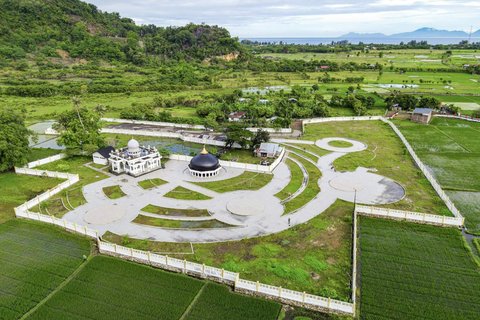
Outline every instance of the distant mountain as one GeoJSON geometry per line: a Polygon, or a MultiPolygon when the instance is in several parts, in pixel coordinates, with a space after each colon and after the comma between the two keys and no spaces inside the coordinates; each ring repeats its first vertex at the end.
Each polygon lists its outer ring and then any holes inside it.
{"type": "Polygon", "coordinates": [[[437,29],[424,27],[416,30],[412,32],[408,32],[393,34],[389,37],[406,38],[417,38],[415,37],[422,38],[439,38],[460,37],[464,38],[465,37],[469,37],[467,33],[463,31],[459,31],[439,30],[437,29]]]}
{"type": "MultiPolygon", "coordinates": [[[[439,38],[468,38],[468,33],[461,31],[457,31],[441,30],[433,28],[424,27],[414,31],[408,32],[399,33],[388,35],[381,33],[359,33],[351,32],[347,34],[338,37],[344,39],[348,39],[369,38],[369,39],[376,38],[405,38],[414,40],[418,39],[439,38]]],[[[480,30],[479,30],[472,34],[473,37],[480,37],[480,30]]]]}

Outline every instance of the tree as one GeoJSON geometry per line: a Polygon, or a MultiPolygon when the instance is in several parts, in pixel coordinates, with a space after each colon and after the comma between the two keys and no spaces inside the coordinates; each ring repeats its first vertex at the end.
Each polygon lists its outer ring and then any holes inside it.
{"type": "Polygon", "coordinates": [[[66,147],[68,152],[72,154],[83,155],[90,154],[100,147],[104,146],[104,141],[100,134],[100,115],[84,107],[80,107],[80,100],[74,97],[73,102],[74,106],[72,110],[66,111],[60,114],[57,119],[55,129],[61,133],[57,143],[66,147]]]}
{"type": "Polygon", "coordinates": [[[11,109],[0,109],[0,172],[12,169],[15,166],[22,166],[28,162],[29,146],[29,138],[35,134],[25,126],[25,114],[11,109]]]}
{"type": "Polygon", "coordinates": [[[253,133],[247,130],[246,129],[242,124],[239,124],[233,123],[226,128],[226,136],[227,136],[225,148],[230,149],[233,147],[234,143],[238,143],[242,148],[246,148],[251,142],[251,139],[253,135],[253,133]]]}
{"type": "Polygon", "coordinates": [[[268,131],[265,131],[261,129],[259,129],[254,135],[251,141],[250,147],[252,150],[256,147],[262,143],[267,142],[270,140],[270,135],[268,131]]]}

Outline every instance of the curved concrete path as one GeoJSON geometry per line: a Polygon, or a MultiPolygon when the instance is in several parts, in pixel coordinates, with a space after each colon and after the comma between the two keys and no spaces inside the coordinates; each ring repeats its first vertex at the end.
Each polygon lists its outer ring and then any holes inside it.
{"type": "MultiPolygon", "coordinates": [[[[126,175],[116,176],[85,186],[83,190],[87,203],[66,214],[63,218],[81,225],[86,225],[102,234],[107,231],[136,238],[168,242],[219,242],[249,238],[280,232],[298,224],[304,223],[325,211],[338,199],[342,199],[353,202],[355,194],[348,185],[343,191],[333,187],[330,182],[346,174],[334,170],[333,162],[347,153],[364,150],[367,146],[360,142],[348,139],[332,138],[334,140],[346,140],[352,143],[356,149],[347,148],[351,151],[334,151],[319,158],[316,164],[323,176],[318,181],[321,191],[316,197],[294,213],[282,216],[284,210],[280,200],[273,196],[289,183],[290,173],[285,163],[281,162],[274,171],[272,181],[258,191],[237,191],[220,194],[192,183],[201,179],[192,177],[185,172],[187,162],[170,160],[165,169],[152,172],[137,179],[126,175]],[[136,224],[131,222],[141,211],[148,204],[171,208],[187,209],[191,208],[208,209],[214,219],[236,226],[231,228],[225,228],[194,230],[176,230],[136,224]],[[230,213],[227,209],[227,203],[240,198],[263,204],[266,210],[255,215],[243,216],[230,213]],[[202,193],[213,198],[208,200],[181,200],[164,197],[165,194],[179,185],[188,189],[202,193]],[[119,219],[114,213],[115,220],[110,223],[92,223],[92,211],[96,211],[98,215],[108,215],[108,211],[116,208],[125,214],[119,219]],[[127,195],[119,199],[113,200],[106,198],[102,191],[103,186],[119,185],[127,195]],[[146,191],[138,186],[138,181],[160,177],[168,183],[146,191]],[[111,208],[99,212],[98,207],[111,208]]],[[[357,190],[357,201],[366,204],[375,204],[382,200],[382,196],[385,191],[378,182],[377,187],[362,193],[357,190]]],[[[228,179],[242,174],[244,170],[228,168],[218,176],[208,181],[228,179]]],[[[347,173],[356,177],[353,182],[368,178],[368,169],[358,168],[355,172],[347,173]]],[[[100,216],[98,222],[104,222],[100,216]]],[[[313,161],[297,154],[306,160],[313,161]]],[[[320,145],[326,140],[322,139],[320,145]]]]}

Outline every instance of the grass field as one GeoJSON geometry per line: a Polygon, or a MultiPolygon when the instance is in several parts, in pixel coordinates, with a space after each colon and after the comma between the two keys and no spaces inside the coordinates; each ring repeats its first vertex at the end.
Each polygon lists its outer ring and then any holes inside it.
{"type": "Polygon", "coordinates": [[[46,224],[14,219],[0,225],[0,319],[18,319],[53,291],[82,264],[84,255],[88,257],[90,250],[90,244],[88,240],[71,234],[46,224]]]}
{"type": "Polygon", "coordinates": [[[159,178],[152,178],[154,179],[150,179],[139,181],[138,184],[140,187],[147,190],[153,188],[167,183],[167,182],[159,178]]]}
{"type": "Polygon", "coordinates": [[[473,260],[470,252],[466,248],[460,232],[452,228],[444,228],[378,219],[360,217],[360,238],[361,286],[360,313],[362,319],[477,319],[480,312],[480,267],[473,260]]]}
{"type": "Polygon", "coordinates": [[[206,200],[211,199],[210,197],[205,195],[185,188],[181,186],[177,186],[177,187],[170,191],[163,196],[167,197],[182,200],[206,200]]]}
{"type": "Polygon", "coordinates": [[[63,181],[62,179],[51,178],[36,176],[20,175],[10,172],[0,173],[0,223],[4,222],[14,217],[14,207],[15,207],[54,187],[63,181]]]}
{"type": "Polygon", "coordinates": [[[281,200],[284,200],[297,191],[301,187],[303,179],[303,174],[302,170],[299,165],[292,160],[288,158],[285,162],[288,167],[290,171],[290,180],[286,187],[274,195],[281,200]]]}
{"type": "Polygon", "coordinates": [[[155,214],[167,216],[186,217],[210,217],[210,213],[205,209],[183,209],[169,208],[161,207],[150,204],[141,209],[141,211],[155,214]]]}
{"type": "Polygon", "coordinates": [[[103,193],[109,198],[112,199],[117,199],[121,198],[126,195],[122,190],[119,185],[115,185],[113,186],[109,186],[102,188],[103,193]]]}
{"type": "Polygon", "coordinates": [[[219,243],[193,244],[194,251],[191,255],[190,243],[181,243],[177,244],[138,240],[111,234],[107,235],[108,240],[128,247],[152,250],[158,252],[168,252],[178,258],[214,266],[240,273],[242,278],[257,281],[295,290],[303,291],[348,301],[350,297],[351,261],[351,218],[353,205],[339,200],[323,213],[304,224],[293,227],[277,234],[249,239],[219,243]]]}
{"type": "Polygon", "coordinates": [[[303,139],[315,140],[328,137],[342,137],[360,141],[367,144],[367,150],[359,152],[350,153],[334,161],[335,170],[346,171],[354,171],[357,167],[374,168],[381,174],[398,182],[406,189],[406,195],[404,199],[394,204],[390,204],[389,207],[407,210],[447,215],[451,214],[419,169],[415,166],[413,161],[400,140],[389,126],[379,121],[348,121],[346,122],[336,122],[308,125],[303,139]]]}
{"type": "Polygon", "coordinates": [[[258,173],[249,171],[245,171],[245,172],[238,176],[233,178],[218,181],[206,182],[194,182],[198,185],[216,192],[222,193],[235,191],[240,190],[257,190],[263,187],[269,183],[273,177],[273,175],[269,174],[258,173]]]}
{"type": "Polygon", "coordinates": [[[31,162],[49,157],[58,154],[62,152],[62,150],[43,148],[31,148],[28,157],[28,161],[31,162]]]}
{"type": "Polygon", "coordinates": [[[318,185],[318,181],[321,177],[321,173],[319,169],[313,164],[306,160],[296,155],[292,154],[289,156],[300,162],[306,170],[308,174],[308,180],[306,188],[302,192],[292,199],[291,199],[284,204],[284,214],[288,214],[293,212],[297,210],[315,198],[320,191],[320,187],[318,185]]]}
{"type": "Polygon", "coordinates": [[[134,223],[170,229],[200,229],[223,228],[234,227],[234,226],[215,219],[205,220],[197,221],[199,220],[180,220],[164,218],[157,218],[140,214],[132,221],[134,223]]]}
{"type": "Polygon", "coordinates": [[[439,118],[434,118],[428,126],[416,124],[409,121],[394,121],[425,164],[431,168],[436,178],[443,188],[448,191],[457,207],[466,218],[466,225],[471,233],[480,233],[480,205],[478,199],[480,192],[480,172],[477,167],[480,162],[480,124],[460,120],[439,118]]]}

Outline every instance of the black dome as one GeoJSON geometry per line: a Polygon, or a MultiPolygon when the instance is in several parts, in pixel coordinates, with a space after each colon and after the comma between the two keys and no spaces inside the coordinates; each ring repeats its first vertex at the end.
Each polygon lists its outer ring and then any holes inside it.
{"type": "Polygon", "coordinates": [[[191,159],[189,166],[190,170],[201,171],[211,171],[216,170],[219,166],[220,168],[219,160],[213,155],[208,153],[204,153],[202,152],[191,159]]]}

